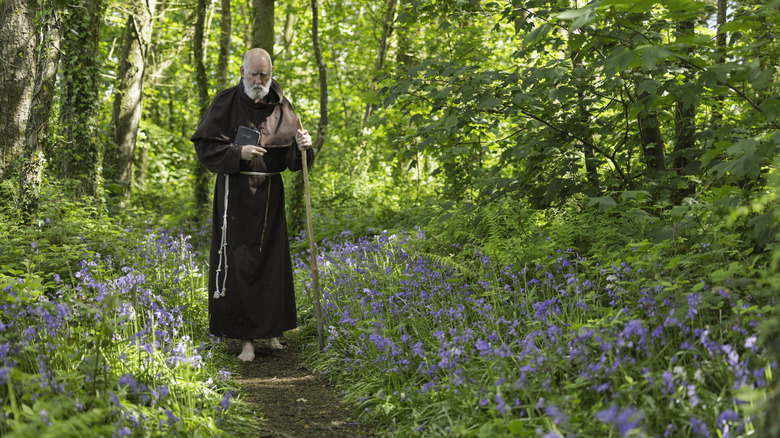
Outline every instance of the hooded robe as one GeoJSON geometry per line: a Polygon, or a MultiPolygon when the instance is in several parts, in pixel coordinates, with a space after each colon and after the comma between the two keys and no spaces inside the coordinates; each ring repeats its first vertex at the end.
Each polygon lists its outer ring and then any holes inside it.
{"type": "MultiPolygon", "coordinates": [[[[248,97],[240,80],[237,85],[220,92],[208,108],[191,140],[194,144],[198,157],[208,170],[217,174],[214,194],[209,275],[209,310],[210,334],[240,339],[265,339],[281,336],[283,332],[298,327],[292,269],[286,224],[284,186],[280,173],[286,169],[297,171],[302,169],[302,157],[295,141],[299,121],[277,81],[273,81],[268,96],[258,104],[248,97]],[[263,156],[245,162],[240,159],[241,145],[233,144],[239,125],[254,128],[261,132],[260,145],[269,151],[263,156]],[[241,172],[260,172],[272,175],[248,175],[241,172]]],[[[307,159],[310,164],[314,156],[309,149],[307,159]]]]}

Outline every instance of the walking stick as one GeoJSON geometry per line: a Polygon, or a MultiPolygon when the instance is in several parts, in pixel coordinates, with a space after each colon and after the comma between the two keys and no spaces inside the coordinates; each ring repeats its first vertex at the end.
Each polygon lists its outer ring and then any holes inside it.
{"type": "MultiPolygon", "coordinates": [[[[322,318],[322,312],[319,293],[319,281],[312,222],[308,170],[307,159],[307,151],[302,151],[303,167],[303,173],[307,222],[308,235],[311,257],[311,265],[314,296],[317,324],[319,347],[321,351],[324,349],[324,344],[322,318]]],[[[299,127],[302,131],[304,129],[299,117],[298,120],[299,127]]]]}

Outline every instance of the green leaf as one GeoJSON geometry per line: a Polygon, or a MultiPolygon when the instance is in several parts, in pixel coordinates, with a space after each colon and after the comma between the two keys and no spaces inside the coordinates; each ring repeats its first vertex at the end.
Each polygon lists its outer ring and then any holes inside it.
{"type": "Polygon", "coordinates": [[[641,96],[644,93],[651,95],[655,94],[660,84],[653,80],[649,79],[641,82],[637,88],[637,94],[641,96]]]}
{"type": "Polygon", "coordinates": [[[667,9],[671,11],[680,12],[692,13],[693,14],[699,11],[703,11],[707,4],[701,1],[691,0],[668,0],[664,2],[667,9]]]}
{"type": "Polygon", "coordinates": [[[589,198],[588,203],[589,207],[597,206],[601,211],[605,211],[612,207],[616,206],[616,202],[612,198],[608,196],[598,197],[589,198]]]}
{"type": "Polygon", "coordinates": [[[526,35],[523,41],[522,46],[526,48],[536,43],[538,40],[547,36],[551,29],[551,25],[546,22],[538,26],[526,35]]]}
{"type": "Polygon", "coordinates": [[[643,11],[653,6],[657,2],[654,0],[605,0],[599,3],[599,9],[606,9],[611,6],[615,6],[617,10],[626,11],[643,11]]]}
{"type": "Polygon", "coordinates": [[[637,47],[637,51],[642,53],[642,59],[643,65],[646,69],[650,70],[654,68],[657,64],[659,60],[662,60],[672,56],[672,52],[664,47],[654,46],[645,46],[641,47],[637,47]]]}
{"type": "Polygon", "coordinates": [[[744,402],[751,403],[757,402],[761,400],[765,397],[765,392],[760,390],[755,389],[748,386],[741,386],[737,391],[735,397],[740,400],[744,402]]]}
{"type": "Polygon", "coordinates": [[[526,430],[524,424],[523,426],[523,421],[522,421],[518,419],[513,419],[507,423],[507,430],[514,435],[520,435],[526,430]]]}
{"type": "Polygon", "coordinates": [[[591,22],[595,19],[595,10],[591,7],[584,7],[586,8],[568,10],[558,14],[557,17],[562,20],[572,21],[569,30],[577,29],[591,22]]]}
{"type": "Polygon", "coordinates": [[[613,75],[625,70],[637,59],[637,55],[630,49],[624,46],[619,46],[614,49],[606,60],[604,66],[605,73],[608,75],[613,75]]]}
{"type": "Polygon", "coordinates": [[[480,102],[479,106],[478,104],[478,109],[487,110],[494,108],[498,106],[502,105],[502,101],[494,97],[489,97],[480,102]]]}
{"type": "Polygon", "coordinates": [[[727,140],[722,140],[715,143],[713,148],[706,151],[702,154],[701,161],[703,165],[708,164],[711,160],[720,155],[730,146],[732,145],[732,142],[727,140]]]}
{"type": "Polygon", "coordinates": [[[775,100],[770,100],[764,103],[760,106],[763,116],[769,121],[777,120],[780,116],[780,100],[774,99],[775,100]]]}
{"type": "Polygon", "coordinates": [[[635,199],[639,201],[643,200],[646,196],[650,198],[650,192],[643,190],[628,190],[621,193],[621,200],[624,201],[631,199],[635,199]]]}

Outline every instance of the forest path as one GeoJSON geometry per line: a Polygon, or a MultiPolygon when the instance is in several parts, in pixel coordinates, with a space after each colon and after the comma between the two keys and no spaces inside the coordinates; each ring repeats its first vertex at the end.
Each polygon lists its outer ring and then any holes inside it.
{"type": "MultiPolygon", "coordinates": [[[[377,436],[367,427],[354,421],[349,407],[343,403],[336,389],[331,383],[324,380],[319,374],[305,366],[300,348],[282,338],[285,348],[281,350],[270,350],[261,339],[255,341],[256,357],[254,361],[242,364],[238,367],[239,371],[234,377],[243,389],[244,399],[254,410],[261,420],[261,431],[255,436],[260,437],[287,438],[336,438],[373,437],[377,436]]],[[[240,350],[237,340],[228,345],[237,357],[240,350]]]]}

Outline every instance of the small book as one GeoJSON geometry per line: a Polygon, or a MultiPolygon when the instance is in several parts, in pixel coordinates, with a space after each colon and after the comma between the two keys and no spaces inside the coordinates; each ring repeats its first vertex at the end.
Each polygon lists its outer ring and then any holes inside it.
{"type": "Polygon", "coordinates": [[[244,126],[239,126],[234,143],[236,145],[242,146],[247,145],[252,145],[256,146],[259,145],[260,138],[261,134],[258,130],[244,126]]]}

